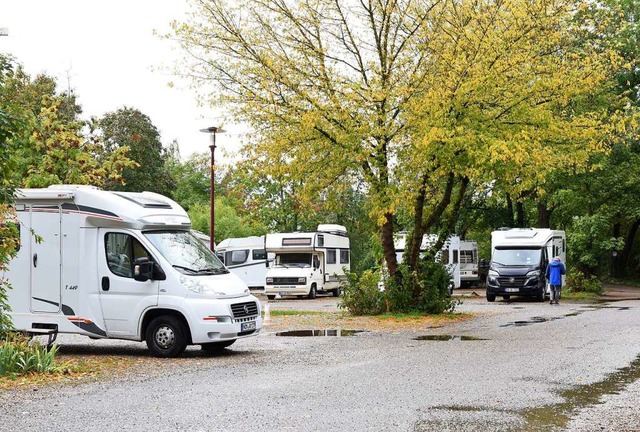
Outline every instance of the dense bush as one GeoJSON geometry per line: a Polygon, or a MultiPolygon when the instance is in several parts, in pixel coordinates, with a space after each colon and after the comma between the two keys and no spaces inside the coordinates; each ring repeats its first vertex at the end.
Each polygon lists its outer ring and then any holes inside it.
{"type": "Polygon", "coordinates": [[[342,290],[344,294],[340,307],[346,309],[354,315],[374,315],[386,312],[398,313],[419,312],[429,314],[436,314],[453,311],[456,304],[449,295],[451,283],[451,277],[444,266],[431,260],[424,260],[420,262],[418,272],[410,272],[406,266],[399,265],[398,271],[400,276],[399,280],[386,277],[382,278],[379,271],[364,271],[360,277],[353,273],[349,274],[348,281],[343,285],[342,290]],[[379,286],[382,279],[384,279],[384,291],[380,290],[379,286]]]}
{"type": "Polygon", "coordinates": [[[592,275],[588,276],[577,270],[568,272],[566,279],[566,286],[569,291],[574,292],[582,292],[591,293],[599,295],[603,293],[603,286],[600,280],[596,277],[592,275]]]}
{"type": "Polygon", "coordinates": [[[380,271],[366,270],[360,275],[353,273],[348,273],[346,282],[342,285],[341,289],[343,294],[339,307],[347,310],[354,315],[377,315],[386,312],[385,294],[380,290],[378,285],[381,280],[380,271]]]}
{"type": "Polygon", "coordinates": [[[41,373],[54,372],[57,370],[55,364],[55,357],[58,347],[56,344],[49,350],[37,341],[31,341],[27,338],[20,336],[10,335],[0,342],[0,376],[11,375],[17,375],[35,372],[41,373]]]}

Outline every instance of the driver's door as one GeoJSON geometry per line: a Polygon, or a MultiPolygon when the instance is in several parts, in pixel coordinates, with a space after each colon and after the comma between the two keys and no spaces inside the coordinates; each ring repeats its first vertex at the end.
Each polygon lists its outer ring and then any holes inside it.
{"type": "Polygon", "coordinates": [[[100,229],[99,241],[100,247],[98,268],[100,284],[100,293],[101,305],[107,333],[110,336],[130,338],[136,337],[140,316],[144,310],[158,304],[159,281],[149,280],[142,282],[133,279],[133,264],[136,258],[147,256],[151,261],[155,261],[149,252],[135,236],[128,232],[123,230],[100,229]]]}

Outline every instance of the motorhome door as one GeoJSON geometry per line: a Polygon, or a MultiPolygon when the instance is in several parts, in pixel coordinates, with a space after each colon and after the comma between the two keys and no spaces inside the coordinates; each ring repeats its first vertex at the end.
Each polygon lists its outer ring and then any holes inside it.
{"type": "Polygon", "coordinates": [[[56,204],[40,204],[36,203],[29,206],[29,227],[35,235],[30,235],[30,284],[31,312],[58,313],[61,309],[61,275],[62,253],[61,226],[61,207],[56,204]]]}
{"type": "Polygon", "coordinates": [[[149,280],[144,282],[136,281],[133,277],[133,266],[135,259],[145,256],[153,260],[152,256],[135,236],[125,231],[100,229],[99,234],[98,270],[101,304],[106,328],[109,335],[116,336],[135,336],[137,332],[140,314],[147,308],[158,304],[159,281],[149,280]]]}

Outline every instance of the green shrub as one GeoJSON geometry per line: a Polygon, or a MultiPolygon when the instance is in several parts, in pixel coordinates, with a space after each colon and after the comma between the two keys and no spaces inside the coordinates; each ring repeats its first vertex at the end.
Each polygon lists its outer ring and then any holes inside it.
{"type": "Polygon", "coordinates": [[[348,273],[346,282],[341,287],[343,295],[338,307],[348,310],[352,315],[377,315],[386,312],[385,294],[379,289],[378,284],[381,279],[379,271],[371,270],[366,270],[360,276],[355,273],[348,273]]]}
{"type": "Polygon", "coordinates": [[[38,341],[31,341],[27,338],[20,336],[12,335],[6,337],[0,344],[0,376],[25,374],[34,372],[41,373],[55,372],[57,370],[55,364],[55,356],[59,347],[55,345],[49,350],[38,341]]]}
{"type": "Polygon", "coordinates": [[[566,288],[572,292],[584,292],[599,295],[603,293],[603,286],[600,280],[593,275],[587,276],[582,272],[575,270],[568,273],[566,279],[566,288]]]}
{"type": "Polygon", "coordinates": [[[404,265],[399,265],[398,270],[401,274],[401,282],[390,281],[388,291],[391,311],[396,312],[406,313],[415,311],[428,314],[439,314],[453,311],[455,307],[455,302],[450,296],[449,291],[452,283],[450,275],[444,265],[429,259],[419,260],[417,271],[412,272],[404,265]]]}

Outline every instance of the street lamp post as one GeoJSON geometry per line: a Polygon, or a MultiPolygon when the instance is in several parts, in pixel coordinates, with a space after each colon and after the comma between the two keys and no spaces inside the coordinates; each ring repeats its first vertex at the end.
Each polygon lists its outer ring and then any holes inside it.
{"type": "Polygon", "coordinates": [[[211,143],[210,147],[211,155],[210,190],[210,242],[209,246],[211,251],[214,251],[215,246],[214,235],[215,235],[214,218],[215,214],[214,209],[214,199],[215,191],[214,187],[215,171],[214,155],[216,146],[216,134],[225,132],[222,128],[213,126],[204,129],[200,129],[200,132],[210,133],[211,139],[211,143]]]}

